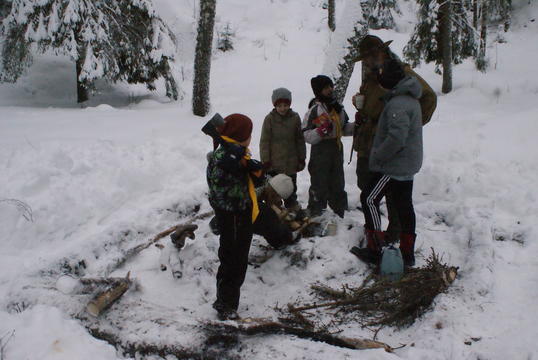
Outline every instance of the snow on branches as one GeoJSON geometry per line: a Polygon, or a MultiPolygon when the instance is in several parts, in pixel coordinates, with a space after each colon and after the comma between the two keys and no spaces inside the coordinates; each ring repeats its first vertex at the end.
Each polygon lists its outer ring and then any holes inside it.
{"type": "Polygon", "coordinates": [[[11,12],[3,22],[3,31],[6,36],[3,51],[3,68],[2,81],[15,82],[32,63],[32,52],[36,51],[42,53],[51,50],[55,53],[69,56],[72,60],[77,62],[77,82],[88,90],[96,79],[101,78],[111,82],[124,81],[131,83],[145,83],[150,89],[154,89],[153,82],[161,76],[166,80],[167,96],[177,99],[177,85],[171,73],[170,64],[176,52],[175,37],[170,29],[157,15],[150,0],[14,0],[11,12]]]}

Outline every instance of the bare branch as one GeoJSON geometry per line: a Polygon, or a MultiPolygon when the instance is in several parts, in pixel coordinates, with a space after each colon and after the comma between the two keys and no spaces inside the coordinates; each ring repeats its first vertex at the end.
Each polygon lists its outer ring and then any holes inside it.
{"type": "Polygon", "coordinates": [[[26,203],[22,201],[15,199],[0,199],[0,203],[3,202],[16,206],[19,211],[21,214],[27,221],[32,222],[34,221],[33,216],[33,212],[30,206],[26,203]]]}

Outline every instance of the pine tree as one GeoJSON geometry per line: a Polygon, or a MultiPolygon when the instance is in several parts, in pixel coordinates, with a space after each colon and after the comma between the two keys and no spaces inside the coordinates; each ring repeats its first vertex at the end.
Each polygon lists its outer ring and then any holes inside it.
{"type": "Polygon", "coordinates": [[[229,51],[234,49],[233,44],[232,38],[235,36],[235,32],[232,29],[229,22],[228,22],[224,28],[220,31],[217,33],[218,37],[217,45],[217,49],[223,52],[229,51]]]}
{"type": "Polygon", "coordinates": [[[452,87],[452,64],[459,64],[466,58],[478,56],[478,48],[477,33],[472,24],[472,16],[470,11],[472,4],[464,0],[418,0],[419,8],[418,21],[410,40],[403,50],[404,56],[414,67],[423,60],[427,63],[434,62],[436,66],[436,72],[441,73],[441,66],[443,69],[443,91],[449,92],[452,87]]]}
{"type": "Polygon", "coordinates": [[[194,71],[193,96],[193,114],[200,116],[206,116],[210,109],[209,92],[209,88],[211,61],[211,55],[214,27],[216,8],[216,0],[200,0],[200,17],[198,21],[198,27],[197,42],[195,54],[194,71]]]}
{"type": "Polygon", "coordinates": [[[487,0],[489,3],[489,21],[499,21],[503,24],[505,33],[507,30],[508,32],[511,22],[512,4],[512,0],[487,0]]]}
{"type": "Polygon", "coordinates": [[[13,0],[12,10],[4,22],[4,31],[6,38],[3,49],[3,81],[15,82],[32,63],[32,50],[42,53],[51,50],[57,54],[67,55],[76,62],[78,103],[87,100],[87,93],[92,87],[95,80],[101,78],[110,82],[125,81],[129,83],[145,83],[151,91],[155,88],[153,82],[163,76],[168,96],[177,100],[177,86],[170,69],[170,62],[174,59],[175,48],[175,38],[171,31],[156,14],[149,0],[13,0]]]}
{"type": "MultiPolygon", "coordinates": [[[[479,46],[475,62],[477,68],[481,71],[485,71],[487,67],[488,63],[486,55],[486,51],[488,28],[493,24],[497,24],[503,27],[505,32],[509,29],[511,21],[512,4],[512,0],[467,0],[472,2],[473,24],[479,34],[479,46]]],[[[499,35],[498,39],[503,37],[499,35]]]]}
{"type": "Polygon", "coordinates": [[[361,0],[361,5],[363,9],[364,18],[368,23],[368,27],[371,29],[392,29],[395,27],[394,14],[401,14],[396,0],[361,0]]]}

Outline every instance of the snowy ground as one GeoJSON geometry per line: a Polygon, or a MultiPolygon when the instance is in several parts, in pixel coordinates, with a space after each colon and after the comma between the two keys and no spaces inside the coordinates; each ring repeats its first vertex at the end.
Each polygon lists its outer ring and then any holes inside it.
{"type": "MultiPolygon", "coordinates": [[[[141,87],[103,86],[85,110],[74,105],[74,65],[61,58],[41,57],[17,85],[0,84],[0,347],[4,345],[5,359],[121,359],[112,346],[91,337],[71,315],[80,314],[87,298],[62,293],[66,270],[73,273],[82,259],[88,266],[80,271],[89,277],[105,275],[107,266],[122,250],[142,242],[193,214],[198,204],[202,213],[209,209],[205,194],[205,156],[212,142],[199,131],[205,120],[190,114],[193,39],[195,28],[193,2],[158,0],[156,6],[180,37],[181,62],[177,77],[183,76],[184,100],[170,103],[161,92],[149,93],[141,87]],[[33,221],[14,203],[2,199],[18,199],[31,206],[33,221]]],[[[538,161],[536,146],[538,98],[538,74],[536,70],[538,6],[534,4],[517,9],[511,31],[504,35],[505,43],[492,42],[489,51],[491,69],[485,74],[477,73],[469,62],[454,69],[454,91],[448,95],[438,94],[438,109],[424,130],[425,154],[424,168],[416,178],[414,195],[417,214],[418,267],[433,247],[449,264],[460,267],[459,277],[448,293],[438,297],[434,309],[405,330],[383,329],[376,338],[391,345],[409,344],[391,355],[380,350],[356,351],[284,336],[258,337],[244,340],[242,356],[254,359],[316,359],[339,358],[392,359],[538,359],[535,340],[538,336],[538,242],[538,161]]],[[[270,110],[271,89],[285,85],[293,92],[293,109],[303,114],[311,97],[308,79],[319,72],[325,60],[330,36],[320,1],[259,1],[254,8],[239,0],[219,2],[217,28],[230,22],[236,33],[235,51],[215,54],[212,68],[211,95],[213,110],[225,115],[236,111],[249,115],[255,122],[252,150],[257,155],[259,134],[264,117],[270,110]]],[[[196,333],[191,329],[200,320],[214,319],[215,273],[218,265],[216,237],[210,234],[206,220],[198,220],[197,239],[188,242],[181,254],[183,278],[177,279],[159,269],[160,250],[152,247],[111,275],[124,276],[129,270],[140,284],[140,290],[128,292],[121,301],[124,311],[114,308],[101,320],[101,325],[127,324],[120,334],[131,341],[146,340],[162,343],[196,344],[196,333]],[[167,325],[173,322],[185,326],[183,330],[167,325]]],[[[308,285],[317,281],[333,285],[361,283],[368,269],[347,251],[355,242],[363,222],[360,211],[351,210],[340,223],[337,236],[304,240],[292,249],[307,258],[304,266],[290,264],[290,253],[278,253],[258,267],[250,267],[242,291],[240,310],[242,316],[272,317],[274,304],[285,304],[299,297],[309,299],[308,285]]],[[[395,39],[392,47],[399,55],[409,36],[411,17],[400,21],[399,32],[381,31],[376,33],[384,39],[395,39]]],[[[345,166],[347,190],[352,210],[359,203],[354,164],[345,166]]],[[[425,64],[417,70],[439,92],[441,79],[425,64]]],[[[306,203],[309,178],[305,171],[299,175],[299,199],[306,203]]],[[[343,335],[370,338],[374,333],[356,326],[343,329],[343,335]]],[[[346,110],[353,113],[349,99],[361,82],[356,70],[345,101],[346,110]]],[[[255,238],[251,255],[264,254],[263,241],[255,238]]],[[[344,140],[347,157],[351,139],[344,140]]],[[[405,1],[404,14],[413,13],[405,1]]]]}

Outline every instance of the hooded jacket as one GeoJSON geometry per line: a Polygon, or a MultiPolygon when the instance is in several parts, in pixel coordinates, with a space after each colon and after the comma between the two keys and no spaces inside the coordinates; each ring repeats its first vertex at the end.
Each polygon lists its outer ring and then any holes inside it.
{"type": "Polygon", "coordinates": [[[414,77],[406,75],[394,88],[383,96],[384,108],[380,116],[370,155],[369,166],[371,171],[382,173],[398,180],[412,180],[413,176],[419,171],[422,165],[423,155],[422,124],[421,106],[418,100],[422,94],[422,87],[419,81],[414,77]]]}
{"type": "MultiPolygon", "coordinates": [[[[360,111],[364,117],[368,121],[362,124],[354,139],[353,147],[359,157],[368,158],[370,152],[377,127],[378,120],[384,105],[381,99],[387,91],[380,86],[375,78],[367,77],[366,81],[361,87],[360,93],[365,95],[365,100],[363,108],[360,111]]],[[[422,94],[419,100],[421,105],[422,119],[423,125],[427,124],[430,120],[436,108],[437,102],[437,97],[434,91],[422,77],[412,70],[408,64],[403,64],[404,72],[408,75],[417,78],[422,87],[422,94]]]]}
{"type": "Polygon", "coordinates": [[[271,170],[290,175],[296,174],[300,162],[304,163],[306,156],[306,147],[304,138],[301,127],[301,120],[299,115],[290,109],[283,117],[274,108],[266,117],[263,124],[260,141],[260,151],[261,161],[264,163],[271,162],[271,170]]]}

